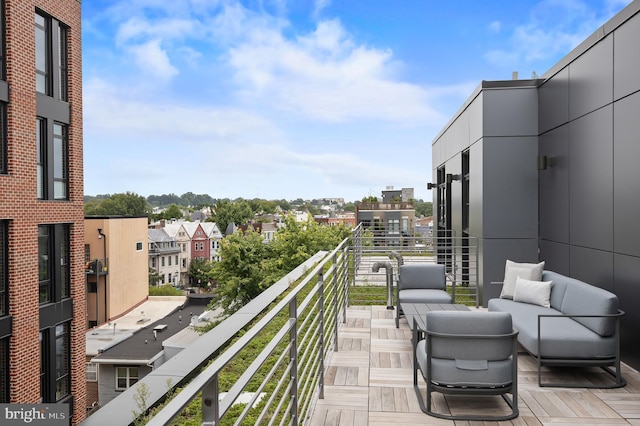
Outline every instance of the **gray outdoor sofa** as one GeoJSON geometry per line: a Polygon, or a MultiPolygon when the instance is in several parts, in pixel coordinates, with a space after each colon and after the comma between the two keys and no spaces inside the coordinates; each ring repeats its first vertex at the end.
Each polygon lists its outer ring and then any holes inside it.
{"type": "Polygon", "coordinates": [[[575,279],[547,270],[542,272],[542,282],[551,282],[549,307],[503,298],[489,299],[488,306],[489,311],[508,312],[512,315],[513,325],[519,330],[518,341],[538,361],[538,384],[542,386],[617,388],[627,384],[621,375],[620,362],[620,319],[624,312],[619,309],[617,296],[610,292],[575,279]],[[542,382],[542,366],[594,366],[601,367],[614,377],[613,384],[554,384],[542,382]]]}

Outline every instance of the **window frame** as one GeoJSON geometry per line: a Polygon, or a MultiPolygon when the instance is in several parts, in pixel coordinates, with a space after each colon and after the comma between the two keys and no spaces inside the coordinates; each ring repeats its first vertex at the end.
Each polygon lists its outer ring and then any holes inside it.
{"type": "Polygon", "coordinates": [[[37,198],[41,200],[68,201],[70,196],[69,173],[69,126],[64,123],[39,116],[36,119],[36,142],[37,188],[37,198]]]}
{"type": "Polygon", "coordinates": [[[42,224],[38,226],[38,256],[39,286],[39,301],[40,305],[58,302],[64,299],[70,298],[70,224],[42,224]]]}
{"type": "Polygon", "coordinates": [[[9,283],[8,264],[9,255],[8,236],[8,221],[0,220],[0,317],[8,315],[9,311],[8,300],[8,294],[10,282],[9,283]]]}
{"type": "Polygon", "coordinates": [[[136,383],[140,380],[139,373],[139,367],[135,366],[115,366],[115,375],[114,373],[115,381],[115,391],[123,391],[127,389],[136,383]],[[125,386],[121,388],[119,381],[121,380],[125,380],[125,386]],[[120,374],[121,369],[122,370],[126,371],[126,374],[122,376],[120,374]],[[130,374],[133,370],[136,373],[135,378],[130,374]]]}
{"type": "Polygon", "coordinates": [[[34,36],[36,47],[35,56],[36,92],[64,102],[68,102],[69,78],[68,64],[69,46],[69,27],[40,9],[36,9],[34,16],[34,36]]]}
{"type": "Polygon", "coordinates": [[[98,382],[98,364],[91,362],[86,362],[86,369],[85,367],[86,375],[86,381],[89,382],[98,382]]]}

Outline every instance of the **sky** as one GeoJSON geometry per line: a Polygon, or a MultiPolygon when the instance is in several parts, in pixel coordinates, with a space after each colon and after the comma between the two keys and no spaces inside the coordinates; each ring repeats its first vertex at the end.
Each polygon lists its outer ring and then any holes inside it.
{"type": "Polygon", "coordinates": [[[431,200],[431,143],[482,80],[510,80],[515,70],[523,80],[544,73],[631,0],[456,0],[92,0],[82,2],[84,175],[86,195],[112,194],[130,191],[143,196],[191,192],[219,198],[309,199],[338,197],[352,202],[371,195],[378,196],[389,186],[414,189],[416,199],[431,200]]]}

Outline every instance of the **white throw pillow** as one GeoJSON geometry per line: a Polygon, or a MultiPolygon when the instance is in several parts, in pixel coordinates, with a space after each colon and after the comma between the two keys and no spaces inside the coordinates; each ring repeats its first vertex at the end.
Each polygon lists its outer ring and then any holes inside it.
{"type": "Polygon", "coordinates": [[[552,281],[544,281],[546,282],[528,280],[518,277],[516,280],[515,290],[513,300],[516,302],[520,302],[538,305],[550,308],[550,294],[552,285],[552,281]]]}
{"type": "Polygon", "coordinates": [[[500,297],[501,298],[513,299],[516,281],[517,276],[527,280],[541,281],[545,263],[544,261],[537,264],[527,263],[519,263],[508,260],[506,260],[504,280],[500,297]]]}

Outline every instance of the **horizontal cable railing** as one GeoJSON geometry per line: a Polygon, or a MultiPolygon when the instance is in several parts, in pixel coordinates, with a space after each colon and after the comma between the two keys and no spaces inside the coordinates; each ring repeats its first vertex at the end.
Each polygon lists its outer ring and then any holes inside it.
{"type": "Polygon", "coordinates": [[[160,425],[171,424],[194,399],[200,398],[202,402],[202,424],[218,425],[224,419],[231,424],[302,424],[311,417],[315,399],[323,397],[324,377],[324,362],[331,351],[336,349],[339,323],[345,321],[349,276],[350,255],[348,241],[346,240],[315,266],[290,292],[285,295],[235,342],[215,359],[156,414],[149,420],[148,425],[160,425]],[[231,382],[222,376],[232,368],[234,363],[244,365],[242,374],[231,382]],[[250,360],[245,359],[246,349],[253,345],[265,345],[259,354],[250,360]]]}
{"type": "Polygon", "coordinates": [[[480,294],[478,283],[478,238],[462,235],[453,231],[438,231],[433,235],[401,235],[389,234],[388,229],[380,228],[375,230],[362,230],[360,238],[353,238],[353,252],[358,254],[358,261],[354,268],[354,280],[352,285],[356,287],[352,293],[351,303],[355,305],[364,304],[385,304],[386,291],[367,292],[365,296],[358,298],[358,287],[387,287],[389,279],[384,271],[374,267],[374,265],[390,261],[394,271],[394,282],[397,277],[399,263],[437,263],[446,265],[450,285],[455,281],[456,289],[456,302],[479,306],[480,294]],[[378,294],[372,298],[371,294],[378,294]]]}

